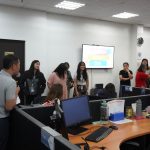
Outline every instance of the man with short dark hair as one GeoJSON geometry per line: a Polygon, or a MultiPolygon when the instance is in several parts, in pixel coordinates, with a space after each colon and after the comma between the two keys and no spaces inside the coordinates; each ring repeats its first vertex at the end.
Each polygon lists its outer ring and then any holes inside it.
{"type": "Polygon", "coordinates": [[[20,63],[19,58],[13,55],[6,55],[8,56],[4,56],[3,61],[3,68],[0,72],[0,150],[6,150],[7,143],[9,134],[9,113],[16,105],[16,99],[20,90],[20,88],[16,86],[16,82],[15,81],[12,77],[12,75],[16,75],[19,73],[20,67],[20,63]]]}
{"type": "Polygon", "coordinates": [[[120,85],[120,90],[119,94],[121,97],[121,92],[120,94],[121,90],[121,86],[127,86],[125,85],[130,86],[131,86],[131,79],[133,79],[133,74],[131,70],[129,70],[129,65],[126,61],[124,64],[123,62],[123,71],[122,69],[119,73],[120,85]]]}

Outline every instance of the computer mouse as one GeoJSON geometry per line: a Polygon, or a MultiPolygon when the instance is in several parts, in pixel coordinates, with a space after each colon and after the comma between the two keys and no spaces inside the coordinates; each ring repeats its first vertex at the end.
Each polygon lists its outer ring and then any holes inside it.
{"type": "Polygon", "coordinates": [[[146,118],[150,119],[150,115],[146,115],[146,118]]]}
{"type": "Polygon", "coordinates": [[[114,130],[118,130],[118,127],[114,125],[112,125],[110,126],[108,127],[111,128],[114,130]]]}

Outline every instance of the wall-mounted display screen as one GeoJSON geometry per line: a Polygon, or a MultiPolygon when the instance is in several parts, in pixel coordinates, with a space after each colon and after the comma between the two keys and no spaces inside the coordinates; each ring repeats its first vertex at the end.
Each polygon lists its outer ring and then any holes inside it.
{"type": "Polygon", "coordinates": [[[83,44],[82,47],[83,50],[82,61],[84,61],[86,65],[86,68],[113,68],[114,64],[114,48],[116,47],[112,46],[108,46],[94,45],[83,44]]]}

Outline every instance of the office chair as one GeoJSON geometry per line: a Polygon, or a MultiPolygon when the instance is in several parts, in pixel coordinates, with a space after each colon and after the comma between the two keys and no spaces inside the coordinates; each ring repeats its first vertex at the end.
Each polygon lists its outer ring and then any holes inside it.
{"type": "Polygon", "coordinates": [[[120,150],[140,150],[140,144],[136,142],[130,141],[126,141],[128,142],[124,142],[120,147],[120,150]]]}
{"type": "Polygon", "coordinates": [[[150,150],[150,143],[147,148],[146,149],[146,150],[150,150]]]}

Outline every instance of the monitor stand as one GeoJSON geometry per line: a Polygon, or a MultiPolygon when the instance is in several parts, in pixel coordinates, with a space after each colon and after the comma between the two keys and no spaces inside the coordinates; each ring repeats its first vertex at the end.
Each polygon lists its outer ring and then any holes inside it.
{"type": "Polygon", "coordinates": [[[71,135],[76,135],[81,133],[89,129],[79,126],[75,126],[67,128],[68,133],[73,134],[71,135]]]}

